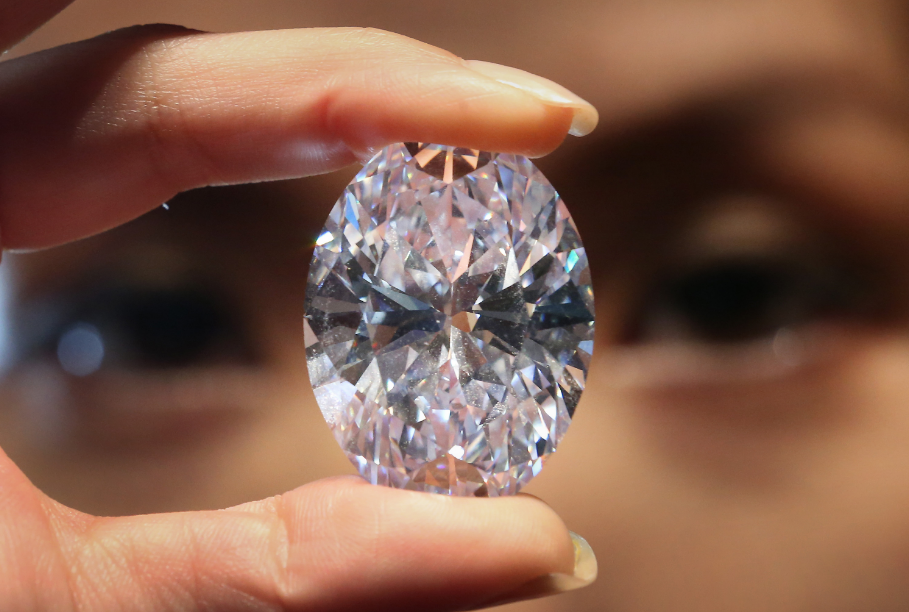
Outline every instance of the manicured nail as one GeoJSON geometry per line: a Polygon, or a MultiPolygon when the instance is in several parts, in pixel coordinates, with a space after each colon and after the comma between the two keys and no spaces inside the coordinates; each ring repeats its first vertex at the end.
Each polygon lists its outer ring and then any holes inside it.
{"type": "Polygon", "coordinates": [[[513,602],[549,596],[582,588],[590,585],[595,581],[597,574],[597,562],[594,552],[586,540],[573,532],[569,532],[574,546],[575,557],[573,575],[555,573],[542,576],[525,583],[511,592],[498,596],[493,600],[485,603],[480,607],[490,607],[513,602]]]}
{"type": "Polygon", "coordinates": [[[564,87],[552,81],[531,73],[515,68],[488,62],[476,60],[464,60],[464,64],[469,68],[501,83],[512,86],[532,95],[547,104],[574,109],[574,116],[569,133],[575,136],[584,136],[592,132],[598,122],[598,114],[596,110],[591,104],[564,87]]]}

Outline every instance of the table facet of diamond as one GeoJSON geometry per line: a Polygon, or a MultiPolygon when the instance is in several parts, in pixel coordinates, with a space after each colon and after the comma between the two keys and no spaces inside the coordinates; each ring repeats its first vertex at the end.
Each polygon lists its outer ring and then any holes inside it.
{"type": "Polygon", "coordinates": [[[515,493],[536,475],[565,434],[585,384],[594,338],[593,294],[585,250],[569,211],[547,179],[525,157],[420,143],[407,143],[384,148],[359,172],[333,208],[315,246],[306,294],[304,330],[310,379],[320,408],[342,449],[364,477],[375,484],[457,495],[495,496],[515,493]]]}

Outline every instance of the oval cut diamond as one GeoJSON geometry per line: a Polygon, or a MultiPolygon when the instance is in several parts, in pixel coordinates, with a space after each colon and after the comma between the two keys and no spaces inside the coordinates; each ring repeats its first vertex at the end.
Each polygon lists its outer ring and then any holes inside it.
{"type": "Polygon", "coordinates": [[[496,496],[515,493],[537,473],[565,434],[583,389],[594,340],[593,296],[586,255],[575,225],[559,195],[528,158],[423,143],[393,145],[379,152],[354,178],[332,210],[316,245],[307,287],[304,328],[310,379],[321,409],[338,442],[360,473],[372,483],[456,495],[496,496]]]}

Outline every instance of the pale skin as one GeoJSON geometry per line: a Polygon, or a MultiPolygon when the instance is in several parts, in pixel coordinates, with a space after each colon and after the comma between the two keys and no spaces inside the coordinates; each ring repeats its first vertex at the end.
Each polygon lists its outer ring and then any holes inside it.
{"type": "MultiPolygon", "coordinates": [[[[467,146],[540,155],[558,146],[580,111],[590,114],[590,106],[570,97],[552,102],[469,69],[454,55],[403,37],[370,30],[319,30],[209,36],[170,26],[133,29],[0,65],[0,129],[3,194],[0,223],[5,248],[37,248],[72,240],[116,226],[147,211],[184,189],[214,183],[233,183],[326,172],[349,164],[375,148],[401,140],[456,142],[467,146]]],[[[4,454],[0,470],[0,596],[4,610],[312,609],[466,609],[501,600],[540,594],[553,587],[548,575],[573,575],[576,551],[565,525],[545,504],[527,495],[497,501],[447,498],[373,487],[349,476],[313,483],[280,496],[227,510],[99,519],[62,506],[40,493],[4,454]]],[[[7,48],[68,3],[62,2],[6,2],[0,4],[0,47],[7,48]]],[[[553,85],[550,94],[567,95],[553,85]]]]}
{"type": "MultiPolygon", "coordinates": [[[[909,607],[909,413],[906,408],[909,374],[909,264],[909,59],[906,52],[907,3],[864,0],[521,2],[482,3],[452,11],[446,2],[421,21],[402,2],[308,2],[305,13],[339,14],[338,22],[386,27],[454,50],[552,75],[594,103],[602,116],[597,133],[565,144],[540,164],[564,196],[588,246],[597,299],[597,346],[584,397],[566,441],[529,490],[549,502],[572,528],[587,537],[599,555],[600,574],[595,585],[558,597],[517,604],[523,610],[747,612],[901,612],[909,607]],[[796,289],[833,280],[835,289],[859,283],[855,303],[822,296],[821,307],[718,346],[685,319],[690,313],[651,298],[671,278],[687,278],[710,263],[734,261],[743,254],[781,262],[796,273],[796,289]]],[[[262,440],[300,444],[298,432],[322,426],[299,369],[299,339],[286,331],[297,324],[304,262],[272,276],[255,269],[231,277],[251,304],[268,304],[256,328],[285,370],[282,391],[250,405],[283,407],[256,417],[267,437],[233,433],[191,440],[210,459],[202,479],[146,485],[164,466],[193,467],[181,449],[117,464],[115,452],[86,456],[85,448],[137,437],[133,429],[104,430],[105,419],[71,452],[56,454],[4,431],[4,444],[36,482],[75,505],[113,512],[179,507],[214,507],[260,496],[259,481],[282,491],[283,454],[264,459],[262,440]]],[[[108,252],[115,258],[134,240],[169,234],[187,220],[176,205],[169,215],[153,213],[136,224],[54,252],[15,257],[25,294],[39,294],[108,252]]],[[[305,183],[256,222],[214,232],[226,243],[214,259],[238,270],[248,253],[227,254],[248,229],[301,216],[309,233],[315,233],[344,182],[305,183]]],[[[315,465],[338,455],[333,440],[313,435],[292,483],[349,468],[342,457],[329,467],[315,465]]],[[[435,532],[425,524],[410,546],[428,545],[419,567],[441,562],[428,551],[471,532],[435,532]]],[[[366,585],[354,551],[334,568],[351,573],[343,592],[401,578],[392,570],[366,585]]],[[[496,558],[510,572],[542,554],[536,543],[496,558]]],[[[484,143],[540,155],[561,139],[570,120],[566,116],[546,147],[500,141],[484,143]]],[[[194,228],[226,209],[213,197],[186,215],[194,228]]],[[[478,583],[447,585],[461,597],[474,597],[478,583]]],[[[19,170],[10,176],[23,195],[34,188],[19,170]]],[[[232,2],[239,29],[245,14],[264,11],[232,2]]],[[[373,553],[372,559],[409,564],[410,557],[373,553]]],[[[173,175],[186,179],[187,157],[178,158],[173,175]]],[[[521,527],[520,506],[501,525],[521,527]]],[[[569,570],[565,561],[525,573],[569,570]]],[[[74,237],[47,233],[34,246],[74,237]]],[[[533,527],[515,538],[540,537],[548,528],[533,527]]],[[[95,524],[134,525],[135,519],[103,519],[95,524]]],[[[413,527],[390,514],[390,531],[413,527]]],[[[236,197],[258,203],[261,188],[236,197]]],[[[156,194],[160,177],[137,190],[156,194]]],[[[426,609],[428,599],[417,593],[414,609],[426,609]]],[[[187,179],[172,190],[208,182],[187,179]]],[[[259,150],[240,169],[263,159],[259,150]]],[[[219,139],[215,154],[232,150],[219,139]]],[[[403,120],[426,108],[415,104],[403,120]]],[[[540,129],[536,118],[521,129],[540,129]]]]}

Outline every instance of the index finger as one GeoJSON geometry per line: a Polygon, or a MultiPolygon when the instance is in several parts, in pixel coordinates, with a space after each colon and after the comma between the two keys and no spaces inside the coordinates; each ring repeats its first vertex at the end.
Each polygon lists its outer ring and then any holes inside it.
{"type": "Polygon", "coordinates": [[[155,207],[181,191],[198,186],[285,178],[330,171],[351,163],[371,149],[401,141],[427,141],[490,150],[540,155],[556,148],[579,116],[586,132],[597,122],[592,106],[554,84],[519,71],[493,71],[485,64],[469,64],[449,53],[402,36],[365,29],[320,29],[213,35],[160,26],[135,28],[0,64],[0,185],[0,223],[5,247],[36,248],[69,241],[113,227],[155,207]]]}

